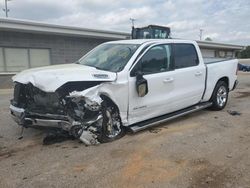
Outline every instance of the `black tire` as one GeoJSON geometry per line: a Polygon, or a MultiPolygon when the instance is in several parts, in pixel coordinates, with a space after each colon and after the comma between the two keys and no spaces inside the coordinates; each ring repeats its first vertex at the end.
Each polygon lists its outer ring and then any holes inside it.
{"type": "Polygon", "coordinates": [[[211,107],[210,108],[211,110],[218,111],[224,109],[227,103],[228,99],[228,95],[229,91],[228,86],[224,81],[218,81],[218,82],[215,87],[211,98],[210,101],[213,103],[211,107]]]}
{"type": "Polygon", "coordinates": [[[103,101],[102,108],[102,114],[103,118],[102,127],[100,132],[98,136],[98,141],[102,143],[105,143],[113,141],[119,139],[125,135],[125,128],[122,124],[121,119],[119,113],[119,109],[118,111],[117,107],[112,104],[107,102],[108,101],[103,101]],[[110,130],[109,129],[110,125],[110,121],[112,118],[113,125],[112,123],[112,127],[116,132],[117,130],[117,135],[112,135],[110,130]],[[121,126],[116,126],[116,125],[120,125],[121,126]],[[112,117],[109,116],[112,115],[112,117]]]}

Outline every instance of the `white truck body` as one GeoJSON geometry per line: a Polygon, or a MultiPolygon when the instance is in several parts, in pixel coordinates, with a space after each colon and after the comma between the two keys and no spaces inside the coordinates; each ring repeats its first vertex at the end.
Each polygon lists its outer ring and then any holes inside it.
{"type": "MultiPolygon", "coordinates": [[[[123,126],[130,126],[143,121],[177,111],[201,103],[206,102],[210,100],[216,85],[219,80],[223,80],[227,83],[229,91],[235,88],[237,80],[237,71],[238,61],[235,59],[218,62],[212,62],[205,64],[202,57],[199,47],[195,41],[166,39],[154,40],[128,40],[109,42],[105,44],[119,45],[126,44],[137,45],[138,47],[128,61],[121,71],[114,72],[96,69],[97,68],[78,64],[58,65],[27,70],[14,76],[13,81],[17,83],[26,84],[30,83],[35,87],[45,92],[52,93],[57,91],[61,87],[69,82],[94,81],[100,82],[99,87],[93,87],[94,93],[99,96],[104,95],[113,101],[118,108],[121,121],[123,126]],[[173,68],[169,70],[148,74],[143,74],[143,78],[147,81],[148,91],[146,95],[142,97],[138,96],[138,91],[136,85],[136,76],[132,72],[140,61],[148,54],[151,49],[164,46],[164,49],[170,49],[167,53],[169,54],[168,58],[169,66],[172,66],[171,62],[178,62],[172,58],[178,52],[172,50],[178,48],[178,44],[184,44],[191,45],[195,50],[197,54],[197,65],[180,68],[173,68]],[[175,44],[177,47],[173,47],[175,44]]],[[[12,114],[15,114],[16,106],[12,103],[11,108],[12,114]]],[[[81,91],[76,90],[80,96],[81,91]]],[[[89,55],[87,53],[82,59],[89,55]]]]}

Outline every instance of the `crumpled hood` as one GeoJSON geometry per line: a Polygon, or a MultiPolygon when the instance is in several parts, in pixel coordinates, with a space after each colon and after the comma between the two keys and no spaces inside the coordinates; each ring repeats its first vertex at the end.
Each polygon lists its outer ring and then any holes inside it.
{"type": "Polygon", "coordinates": [[[68,82],[79,81],[112,81],[116,80],[116,73],[101,70],[95,69],[97,68],[82,65],[78,64],[65,64],[63,65],[59,65],[49,66],[31,69],[26,70],[16,75],[12,78],[14,82],[17,82],[25,84],[31,83],[34,86],[46,92],[53,92],[61,86],[68,82]]]}

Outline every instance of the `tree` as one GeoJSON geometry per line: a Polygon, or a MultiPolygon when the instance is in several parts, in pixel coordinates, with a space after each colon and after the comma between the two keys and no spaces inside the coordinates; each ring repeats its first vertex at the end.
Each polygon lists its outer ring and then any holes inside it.
{"type": "Polygon", "coordinates": [[[239,51],[238,58],[244,58],[242,59],[246,58],[250,58],[250,46],[247,46],[245,49],[240,52],[239,51]]]}
{"type": "Polygon", "coordinates": [[[206,36],[205,41],[211,41],[213,40],[209,37],[207,37],[206,36]]]}

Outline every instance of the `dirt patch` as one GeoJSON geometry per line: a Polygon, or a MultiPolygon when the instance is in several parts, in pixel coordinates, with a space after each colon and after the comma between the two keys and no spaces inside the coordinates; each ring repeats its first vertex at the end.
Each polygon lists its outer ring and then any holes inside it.
{"type": "Polygon", "coordinates": [[[6,158],[7,158],[11,157],[14,152],[10,151],[1,151],[0,154],[0,162],[1,160],[1,159],[6,158]]]}
{"type": "Polygon", "coordinates": [[[141,185],[148,185],[155,182],[160,183],[168,182],[179,176],[182,172],[182,170],[185,166],[187,161],[183,160],[173,161],[166,159],[158,158],[154,156],[152,158],[152,154],[150,150],[144,150],[146,149],[138,151],[129,156],[129,160],[128,161],[124,167],[121,172],[122,181],[120,182],[123,186],[128,187],[144,187],[141,185]]]}
{"type": "Polygon", "coordinates": [[[236,92],[240,95],[238,96],[235,97],[237,98],[245,98],[250,97],[250,92],[236,92]]]}
{"type": "Polygon", "coordinates": [[[162,130],[159,128],[150,128],[148,131],[151,133],[158,133],[162,130]]]}
{"type": "Polygon", "coordinates": [[[81,165],[77,165],[73,167],[73,171],[78,172],[82,172],[87,168],[86,164],[79,164],[81,165]]]}
{"type": "Polygon", "coordinates": [[[188,188],[216,188],[233,187],[234,182],[235,178],[232,174],[229,169],[226,169],[221,166],[217,166],[213,165],[208,161],[204,159],[199,159],[191,162],[191,166],[193,173],[192,177],[190,178],[191,182],[188,188]]]}
{"type": "Polygon", "coordinates": [[[0,161],[4,159],[8,158],[14,155],[19,152],[36,147],[37,145],[41,145],[40,144],[37,140],[30,140],[28,141],[29,140],[25,141],[27,142],[21,143],[22,144],[17,146],[11,147],[13,149],[10,149],[6,147],[2,148],[0,151],[0,161]]]}
{"type": "Polygon", "coordinates": [[[132,152],[128,150],[119,149],[115,149],[116,150],[113,150],[110,152],[110,156],[113,158],[121,158],[129,154],[130,153],[132,152]]]}

